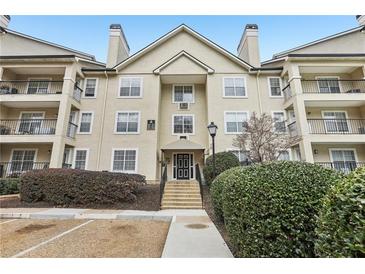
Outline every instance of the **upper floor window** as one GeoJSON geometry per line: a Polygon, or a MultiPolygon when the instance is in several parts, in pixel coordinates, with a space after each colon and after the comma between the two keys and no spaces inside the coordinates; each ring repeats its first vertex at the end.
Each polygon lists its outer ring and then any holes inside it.
{"type": "Polygon", "coordinates": [[[282,97],[281,78],[279,77],[269,77],[268,79],[270,92],[270,96],[273,97],[282,97]]]}
{"type": "Polygon", "coordinates": [[[75,150],[74,167],[76,169],[80,169],[85,170],[87,166],[88,150],[89,149],[77,149],[75,150]]]}
{"type": "Polygon", "coordinates": [[[317,81],[320,94],[321,93],[340,93],[339,77],[316,77],[317,81]]]}
{"type": "Polygon", "coordinates": [[[139,126],[140,112],[139,112],[133,111],[135,112],[117,112],[116,117],[115,133],[123,133],[128,134],[135,133],[139,133],[139,126]]]}
{"type": "Polygon", "coordinates": [[[86,112],[81,112],[79,126],[79,133],[82,134],[90,134],[92,130],[93,114],[93,112],[88,112],[84,111],[86,112]]]}
{"type": "Polygon", "coordinates": [[[194,119],[193,115],[173,115],[173,134],[194,134],[194,119]]]}
{"type": "Polygon", "coordinates": [[[120,79],[119,96],[120,97],[126,97],[135,98],[142,97],[142,78],[138,77],[123,77],[120,79]]]}
{"type": "Polygon", "coordinates": [[[89,98],[94,98],[96,97],[97,79],[95,78],[88,78],[85,80],[84,97],[89,98]]]}
{"type": "Polygon", "coordinates": [[[183,103],[181,102],[188,103],[193,103],[194,101],[193,85],[174,85],[173,88],[173,103],[183,103]]]}
{"type": "Polygon", "coordinates": [[[247,97],[246,84],[245,78],[241,77],[226,77],[222,80],[224,80],[224,97],[247,97]]]}
{"type": "Polygon", "coordinates": [[[48,93],[49,83],[50,85],[50,80],[48,79],[29,79],[29,81],[27,91],[28,94],[44,94],[48,93]]]}
{"type": "Polygon", "coordinates": [[[113,156],[112,171],[129,172],[133,173],[137,171],[137,150],[135,149],[116,149],[114,150],[113,151],[113,156]]]}
{"type": "Polygon", "coordinates": [[[243,129],[244,122],[248,122],[248,112],[246,111],[227,111],[224,113],[225,127],[225,133],[228,134],[237,134],[242,133],[243,129]]]}
{"type": "Polygon", "coordinates": [[[290,160],[290,156],[289,151],[285,150],[284,151],[280,151],[278,156],[277,160],[282,161],[288,161],[290,160]]]}
{"type": "Polygon", "coordinates": [[[275,132],[286,132],[285,121],[285,115],[283,111],[277,111],[272,113],[272,117],[274,124],[274,128],[275,132]]]}

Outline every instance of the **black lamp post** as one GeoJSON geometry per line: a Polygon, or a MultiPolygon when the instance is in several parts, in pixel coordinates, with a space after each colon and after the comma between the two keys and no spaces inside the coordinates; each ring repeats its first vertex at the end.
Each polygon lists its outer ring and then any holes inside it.
{"type": "Polygon", "coordinates": [[[216,176],[215,161],[215,143],[214,139],[216,135],[218,127],[213,123],[215,122],[211,122],[208,126],[207,128],[208,128],[209,133],[212,138],[212,143],[213,159],[213,173],[214,177],[216,176]]]}

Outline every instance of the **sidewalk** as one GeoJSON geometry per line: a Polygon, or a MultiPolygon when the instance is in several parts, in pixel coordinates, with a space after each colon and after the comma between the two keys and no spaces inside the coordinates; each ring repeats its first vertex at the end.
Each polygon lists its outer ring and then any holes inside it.
{"type": "Polygon", "coordinates": [[[149,211],[125,210],[109,210],[62,208],[0,208],[0,219],[44,219],[63,220],[67,219],[106,220],[122,219],[131,220],[154,220],[167,221],[171,222],[163,252],[162,257],[167,258],[207,258],[211,257],[220,258],[233,258],[233,257],[226,244],[213,223],[210,219],[205,210],[171,210],[149,211]]]}

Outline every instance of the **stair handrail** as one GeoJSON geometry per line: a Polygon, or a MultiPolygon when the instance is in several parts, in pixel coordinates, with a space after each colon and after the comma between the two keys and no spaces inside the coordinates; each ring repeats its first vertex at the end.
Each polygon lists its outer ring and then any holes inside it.
{"type": "Polygon", "coordinates": [[[202,201],[202,206],[203,204],[203,192],[202,179],[199,165],[198,162],[195,166],[196,180],[198,181],[200,190],[201,199],[202,201]]]}
{"type": "Polygon", "coordinates": [[[164,191],[165,186],[167,179],[167,165],[165,164],[163,164],[162,169],[162,173],[160,181],[160,207],[161,205],[162,199],[164,191]]]}

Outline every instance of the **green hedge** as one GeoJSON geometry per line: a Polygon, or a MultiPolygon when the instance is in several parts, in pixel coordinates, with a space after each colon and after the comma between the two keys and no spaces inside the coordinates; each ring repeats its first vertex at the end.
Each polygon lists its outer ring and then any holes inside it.
{"type": "MultiPolygon", "coordinates": [[[[220,152],[215,154],[215,160],[216,176],[217,176],[224,171],[233,167],[240,166],[240,163],[237,157],[231,152],[220,152]]],[[[210,185],[215,178],[214,176],[213,163],[213,157],[211,154],[206,160],[205,166],[203,170],[204,178],[206,183],[210,186],[210,185]]]]}
{"type": "Polygon", "coordinates": [[[314,257],[314,250],[316,217],[321,206],[321,200],[333,183],[343,176],[340,173],[320,166],[301,162],[279,161],[268,163],[260,164],[242,168],[232,169],[228,179],[224,184],[222,196],[224,218],[229,235],[238,252],[237,256],[244,257],[314,257]]]}
{"type": "Polygon", "coordinates": [[[318,227],[316,231],[318,235],[318,239],[315,246],[316,254],[321,257],[365,257],[365,166],[349,174],[348,177],[340,181],[329,191],[324,200],[323,207],[320,212],[320,217],[318,221],[318,227]]]}
{"type": "Polygon", "coordinates": [[[107,204],[136,200],[136,192],[139,186],[145,184],[145,177],[137,174],[130,174],[106,172],[90,171],[71,169],[46,169],[42,170],[35,170],[27,172],[20,177],[21,182],[20,193],[20,197],[22,201],[29,202],[45,201],[55,205],[69,206],[70,205],[107,204]]]}
{"type": "Polygon", "coordinates": [[[0,195],[18,194],[19,192],[19,184],[20,180],[16,178],[8,178],[4,179],[0,179],[0,195]]]}

